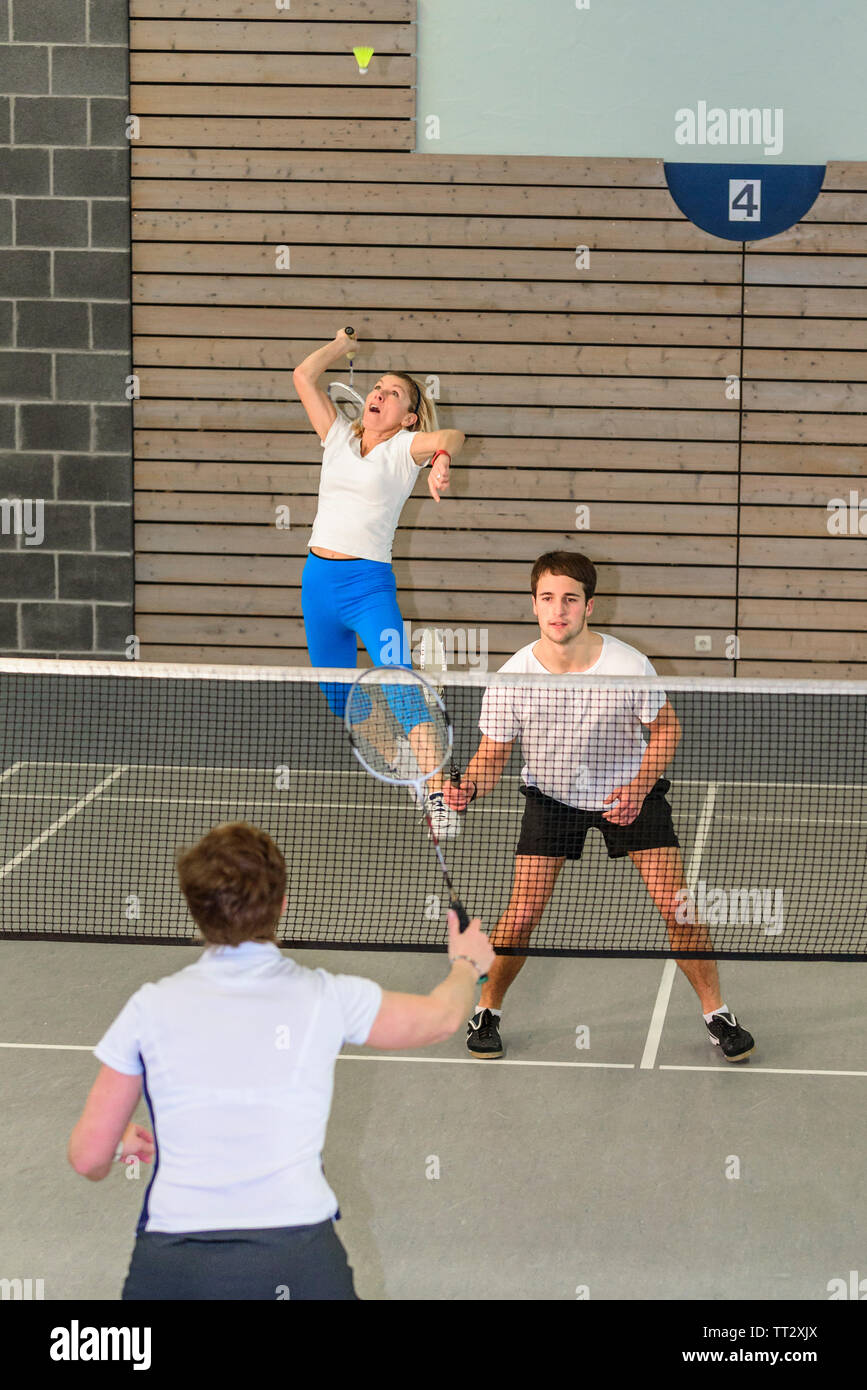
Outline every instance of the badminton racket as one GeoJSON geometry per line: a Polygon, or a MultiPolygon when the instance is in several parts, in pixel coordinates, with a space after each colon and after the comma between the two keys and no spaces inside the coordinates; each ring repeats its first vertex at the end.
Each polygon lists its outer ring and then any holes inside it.
{"type": "Polygon", "coordinates": [[[471,920],[457,895],[425,803],[424,784],[440,772],[451,758],[453,746],[453,731],[444,703],[433,687],[418,672],[394,667],[376,667],[361,674],[350,688],[344,715],[347,732],[355,756],[364,769],[380,782],[392,785],[412,787],[416,801],[421,806],[430,836],[449,894],[450,907],[457,913],[462,933],[471,920]],[[412,750],[411,766],[399,765],[398,742],[402,734],[412,750]]]}
{"type": "MultiPolygon", "coordinates": [[[[350,364],[350,379],[349,384],[337,381],[329,383],[328,392],[329,397],[344,417],[351,422],[361,418],[365,405],[364,399],[354,388],[354,368],[353,361],[357,347],[353,345],[347,348],[346,354],[350,364]]],[[[354,338],[355,334],[354,328],[348,326],[344,331],[348,336],[354,338]]]]}

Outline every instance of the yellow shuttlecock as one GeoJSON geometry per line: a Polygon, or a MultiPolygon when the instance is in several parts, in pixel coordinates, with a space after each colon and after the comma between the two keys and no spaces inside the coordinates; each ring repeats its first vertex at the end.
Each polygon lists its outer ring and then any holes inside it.
{"type": "Polygon", "coordinates": [[[356,47],[352,50],[358,64],[359,72],[361,75],[367,73],[370,60],[374,53],[374,49],[367,47],[356,47]]]}

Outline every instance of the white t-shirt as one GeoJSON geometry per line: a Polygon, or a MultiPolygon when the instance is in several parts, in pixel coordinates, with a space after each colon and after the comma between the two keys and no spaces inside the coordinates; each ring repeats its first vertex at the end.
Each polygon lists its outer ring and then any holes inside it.
{"type": "Polygon", "coordinates": [[[236,947],[207,947],[195,963],[155,983],[147,983],[133,995],[94,1050],[99,1060],[122,1074],[142,1075],[157,1148],[153,1175],[145,1196],[138,1230],[169,1232],[263,1228],[313,1224],[334,1217],[338,1203],[322,1172],[321,1154],[332,1098],[334,1062],[344,1042],[364,1044],[381,1005],[382,989],[374,981],[300,967],[271,943],[246,942],[236,947]]]}
{"type": "MultiPolygon", "coordinates": [[[[509,742],[520,735],[524,783],[567,805],[593,811],[603,811],[605,799],[615,788],[627,784],[637,775],[646,747],[641,727],[652,722],[667,701],[663,690],[637,692],[612,689],[557,689],[558,682],[575,679],[548,672],[533,652],[535,641],[521,649],[500,668],[502,672],[547,674],[553,685],[529,685],[525,688],[494,686],[485,691],[479,723],[481,732],[496,742],[509,742]]],[[[600,657],[582,676],[656,677],[651,662],[634,647],[603,633],[600,657]]]]}
{"type": "Polygon", "coordinates": [[[360,440],[354,436],[350,423],[339,411],[323,443],[323,455],[317,511],[308,547],[318,546],[373,561],[390,562],[394,535],[404,504],[412,491],[420,471],[410,452],[414,431],[403,429],[361,457],[360,440]]]}

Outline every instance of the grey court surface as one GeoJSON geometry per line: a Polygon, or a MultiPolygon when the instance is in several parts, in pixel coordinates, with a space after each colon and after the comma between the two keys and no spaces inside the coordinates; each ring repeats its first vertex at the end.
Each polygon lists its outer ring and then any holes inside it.
{"type": "MultiPolygon", "coordinates": [[[[506,1001],[503,1061],[471,1060],[462,1035],[417,1053],[385,1054],[349,1047],[336,1064],[334,1102],[324,1161],[343,1214],[338,1226],[364,1299],[643,1300],[828,1299],[830,1281],[867,1276],[864,1236],[867,1045],[863,1023],[867,962],[722,961],[723,996],[758,1039],[751,1061],[732,1067],[709,1045],[695,997],[670,960],[545,957],[530,959],[506,1001]]],[[[61,721],[50,698],[35,706],[28,695],[9,729],[0,782],[0,921],[5,930],[109,927],[121,937],[140,931],[190,932],[171,867],[175,845],[191,842],[220,820],[245,817],[273,832],[290,863],[289,930],[297,934],[314,918],[363,922],[369,941],[437,942],[443,915],[427,909],[443,883],[403,791],[378,788],[356,768],[335,731],[321,771],[308,770],[298,752],[322,725],[312,701],[287,750],[289,801],[274,788],[277,743],[249,720],[224,761],[208,707],[173,723],[172,756],[150,756],[161,717],[148,706],[109,735],[100,719],[61,721]]],[[[147,1178],[115,1168],[103,1183],[90,1185],[66,1166],[65,1144],[98,1068],[90,1050],[138,986],[188,965],[198,947],[110,942],[0,940],[0,1155],[3,1177],[0,1278],[43,1279],[46,1299],[118,1298],[147,1178]]],[[[730,743],[705,746],[698,725],[670,795],[690,885],[770,892],[771,912],[725,931],[729,944],[771,949],[796,937],[811,950],[836,934],[865,949],[866,794],[848,756],[861,722],[812,720],[810,743],[786,734],[800,725],[774,718],[733,723],[730,743]],[[772,894],[783,887],[782,933],[772,894]]],[[[628,861],[611,864],[595,831],[581,864],[567,869],[539,932],[566,924],[587,942],[610,923],[627,924],[644,944],[666,945],[664,927],[628,861]]],[[[514,764],[495,795],[471,809],[463,836],[446,849],[465,901],[491,926],[507,900],[521,808],[514,764]]],[[[373,977],[390,989],[427,992],[445,975],[445,956],[415,952],[294,949],[300,964],[373,977]]]]}
{"type": "MultiPolygon", "coordinates": [[[[21,760],[0,773],[0,921],[4,929],[190,939],[194,932],[178,890],[172,863],[177,845],[193,843],[221,820],[247,819],[272,835],[286,855],[291,889],[284,934],[289,941],[437,946],[442,941],[445,906],[443,883],[425,828],[406,788],[384,787],[357,769],[336,771],[287,768],[286,788],[275,790],[273,773],[260,768],[175,767],[21,760]]],[[[718,952],[867,952],[867,811],[864,785],[680,778],[668,791],[689,883],[704,921],[708,901],[722,907],[712,934],[718,952]]],[[[665,925],[627,859],[609,860],[600,834],[590,832],[581,861],[566,866],[532,943],[542,948],[668,949],[665,925]]],[[[515,849],[525,804],[517,773],[510,773],[465,816],[461,836],[443,843],[453,878],[469,906],[492,926],[509,902],[515,849]]]]}
{"type": "MultiPolygon", "coordinates": [[[[330,714],[317,680],[231,680],[155,675],[140,679],[121,675],[5,674],[0,773],[0,929],[133,935],[168,941],[191,930],[171,869],[175,846],[192,843],[220,820],[247,819],[269,831],[286,854],[292,887],[286,936],[314,949],[321,944],[439,945],[443,933],[442,881],[423,826],[404,789],[384,787],[360,770],[340,719],[330,714]]],[[[671,765],[671,802],[690,884],[726,894],[752,893],[762,909],[712,932],[716,950],[867,952],[867,787],[865,781],[867,697],[832,684],[819,690],[678,688],[672,691],[684,736],[671,765]]],[[[533,940],[536,948],[667,948],[664,926],[628,862],[609,863],[595,833],[584,862],[565,871],[533,940]]],[[[508,903],[514,851],[525,801],[518,791],[521,759],[517,746],[498,788],[469,809],[461,835],[446,846],[453,877],[469,906],[492,924],[508,903]]],[[[626,695],[543,686],[552,721],[597,723],[626,695]]],[[[478,745],[482,686],[456,684],[448,693],[457,739],[457,763],[465,768],[478,745]]],[[[611,753],[602,742],[594,755],[602,767],[611,753]]]]}
{"type": "MultiPolygon", "coordinates": [[[[864,964],[729,962],[721,966],[725,998],[758,1037],[751,1062],[734,1068],[710,1047],[690,988],[664,961],[536,958],[529,961],[506,1003],[503,1062],[469,1060],[461,1035],[428,1050],[384,1055],[352,1047],[336,1063],[334,1103],[323,1160],[343,1213],[338,1226],[364,1299],[639,1300],[828,1299],[828,1281],[867,1269],[863,1231],[867,1082],[864,964]],[[589,1049],[575,1048],[578,1025],[589,1029],[589,1049]]],[[[119,1167],[101,1184],[89,1184],[65,1165],[65,1143],[98,1067],[89,1050],[139,984],[179,969],[195,958],[189,947],[0,941],[0,1092],[4,1222],[0,1242],[0,1276],[44,1279],[46,1299],[117,1299],[124,1276],[146,1177],[130,1180],[119,1167]]],[[[374,977],[391,989],[428,990],[444,975],[443,961],[432,955],[295,951],[301,964],[374,977]]]]}

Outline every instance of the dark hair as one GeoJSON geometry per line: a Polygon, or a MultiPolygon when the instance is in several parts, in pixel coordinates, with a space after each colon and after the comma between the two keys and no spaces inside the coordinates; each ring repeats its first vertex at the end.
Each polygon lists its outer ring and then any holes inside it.
{"type": "Polygon", "coordinates": [[[246,940],[271,938],[279,920],[286,889],[286,866],[283,856],[271,838],[264,832],[245,822],[218,825],[191,848],[179,850],[176,859],[178,878],[192,917],[209,944],[237,945],[246,940]]]}
{"type": "Polygon", "coordinates": [[[531,593],[535,599],[539,581],[543,574],[565,575],[582,584],[585,595],[585,601],[589,601],[595,594],[597,582],[597,571],[591,560],[581,553],[561,550],[544,553],[534,564],[531,575],[531,593]]]}

